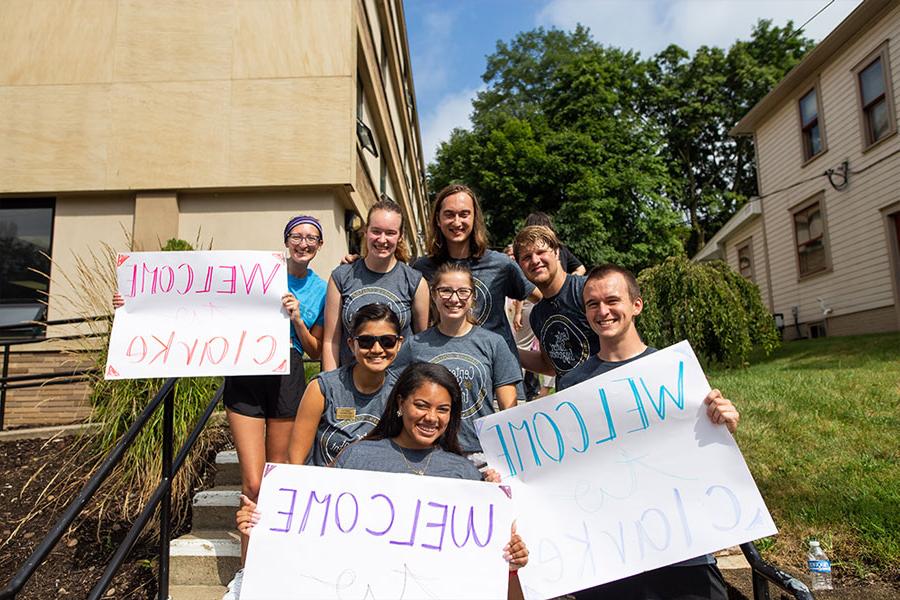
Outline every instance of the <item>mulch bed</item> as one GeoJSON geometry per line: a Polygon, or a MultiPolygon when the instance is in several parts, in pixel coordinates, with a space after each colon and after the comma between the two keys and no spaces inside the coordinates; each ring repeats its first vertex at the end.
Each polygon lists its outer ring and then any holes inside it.
{"type": "MultiPolygon", "coordinates": [[[[40,499],[41,494],[62,469],[71,469],[72,436],[52,440],[32,439],[0,442],[0,589],[6,586],[74,496],[63,500],[50,496],[40,499]]],[[[99,579],[118,545],[124,538],[131,524],[123,521],[103,521],[92,520],[79,520],[61,539],[18,596],[16,600],[64,598],[78,599],[85,598],[99,579]]],[[[138,542],[116,575],[103,598],[151,599],[156,597],[157,545],[138,542]]],[[[86,475],[85,468],[65,474],[70,481],[77,481],[86,475]]],[[[189,530],[189,520],[175,529],[173,538],[189,530]]]]}

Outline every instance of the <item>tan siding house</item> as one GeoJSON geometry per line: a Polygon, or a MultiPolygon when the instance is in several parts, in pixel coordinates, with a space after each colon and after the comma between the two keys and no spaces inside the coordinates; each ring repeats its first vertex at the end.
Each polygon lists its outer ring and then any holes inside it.
{"type": "Polygon", "coordinates": [[[897,134],[896,101],[900,87],[900,3],[888,0],[866,0],[740,121],[731,134],[755,136],[760,194],[758,219],[748,219],[739,213],[694,258],[725,258],[739,272],[738,250],[752,237],[754,277],[773,313],[783,315],[786,338],[826,335],[845,335],[897,330],[900,326],[898,235],[900,231],[900,138],[897,134]]]}
{"type": "MultiPolygon", "coordinates": [[[[22,265],[0,271],[0,323],[17,322],[48,293],[50,320],[76,316],[68,299],[79,292],[65,277],[74,275],[76,260],[105,244],[122,251],[133,237],[135,249],[154,250],[171,237],[200,242],[216,249],[282,249],[281,228],[291,216],[306,212],[323,221],[325,244],[312,266],[324,278],[355,243],[368,206],[383,194],[400,203],[406,215],[406,237],[415,251],[422,250],[425,213],[424,167],[402,0],[198,0],[160,1],[104,0],[61,2],[10,0],[0,2],[0,201],[0,242],[36,255],[38,250],[52,255],[49,285],[22,265]]],[[[44,391],[9,393],[6,426],[22,424],[14,417],[59,387],[44,391]]],[[[68,332],[58,327],[50,336],[68,332]]]]}

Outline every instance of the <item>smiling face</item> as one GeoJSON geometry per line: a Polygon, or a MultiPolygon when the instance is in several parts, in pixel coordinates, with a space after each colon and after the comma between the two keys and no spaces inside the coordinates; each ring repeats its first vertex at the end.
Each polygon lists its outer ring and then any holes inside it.
{"type": "Polygon", "coordinates": [[[441,203],[438,215],[438,226],[446,241],[453,243],[461,243],[467,241],[472,232],[475,219],[474,200],[465,192],[459,192],[446,197],[441,203]]]}
{"type": "Polygon", "coordinates": [[[601,278],[587,281],[583,291],[583,295],[587,320],[591,328],[601,339],[601,348],[605,341],[618,342],[629,341],[629,336],[639,336],[633,320],[641,312],[643,305],[642,298],[631,298],[625,277],[619,273],[611,273],[601,278]]]}
{"type": "Polygon", "coordinates": [[[472,308],[474,301],[474,287],[471,275],[461,272],[451,272],[438,275],[432,288],[432,298],[441,320],[454,320],[464,318],[472,308]]]}
{"type": "Polygon", "coordinates": [[[542,241],[537,242],[526,246],[519,251],[518,264],[527,278],[537,286],[546,286],[558,276],[560,270],[559,251],[551,248],[542,241]]]}
{"type": "Polygon", "coordinates": [[[451,410],[451,396],[447,389],[436,383],[429,381],[425,381],[400,401],[400,407],[402,423],[402,430],[396,442],[403,447],[417,449],[426,449],[435,445],[446,430],[450,420],[451,410]]]}
{"type": "Polygon", "coordinates": [[[382,320],[363,323],[348,342],[358,364],[369,371],[376,372],[382,372],[388,368],[395,358],[402,344],[402,338],[392,323],[382,320]],[[377,339],[370,348],[363,348],[358,338],[362,336],[397,336],[397,341],[393,348],[386,348],[377,339]]]}
{"type": "Polygon", "coordinates": [[[287,239],[285,241],[285,246],[288,250],[290,260],[297,264],[306,265],[315,257],[322,243],[319,231],[313,224],[303,223],[292,228],[287,239]]]}
{"type": "Polygon", "coordinates": [[[400,238],[402,225],[402,216],[396,212],[384,210],[373,210],[369,217],[369,221],[366,231],[366,239],[368,256],[381,259],[388,259],[394,255],[400,238]]]}

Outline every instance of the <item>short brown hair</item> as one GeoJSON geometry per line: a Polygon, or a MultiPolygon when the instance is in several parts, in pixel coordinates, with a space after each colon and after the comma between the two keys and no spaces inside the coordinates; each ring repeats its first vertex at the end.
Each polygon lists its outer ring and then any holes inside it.
{"type": "Polygon", "coordinates": [[[472,200],[474,213],[473,228],[469,238],[470,254],[471,258],[481,258],[488,248],[488,237],[483,214],[479,201],[472,189],[465,185],[456,183],[446,186],[439,191],[432,206],[428,239],[428,252],[429,256],[440,261],[444,261],[450,258],[447,244],[439,225],[439,216],[444,199],[458,193],[466,193],[472,200]]]}
{"type": "Polygon", "coordinates": [[[513,243],[513,252],[517,263],[519,259],[519,253],[527,247],[542,243],[554,251],[560,249],[560,243],[555,233],[548,227],[540,225],[534,225],[523,228],[516,236],[513,243]]]}
{"type": "Polygon", "coordinates": [[[641,297],[641,290],[636,278],[629,270],[619,266],[611,264],[604,264],[593,267],[587,274],[585,283],[595,280],[602,279],[612,274],[619,274],[625,279],[629,295],[632,301],[641,297]]]}

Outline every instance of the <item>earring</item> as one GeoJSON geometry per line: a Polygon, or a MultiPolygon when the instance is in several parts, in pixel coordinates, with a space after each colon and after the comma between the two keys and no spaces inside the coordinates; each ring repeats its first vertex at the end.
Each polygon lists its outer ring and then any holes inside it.
{"type": "Polygon", "coordinates": [[[402,417],[402,412],[399,408],[396,413],[398,417],[402,417]]]}

